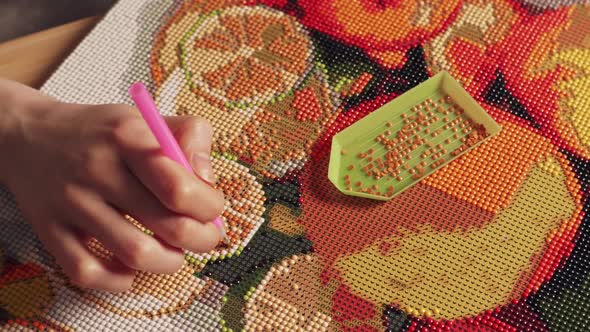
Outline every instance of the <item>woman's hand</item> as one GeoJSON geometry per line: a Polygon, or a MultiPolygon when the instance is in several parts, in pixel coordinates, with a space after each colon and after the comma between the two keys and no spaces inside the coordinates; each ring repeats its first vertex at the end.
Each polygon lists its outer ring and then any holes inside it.
{"type": "MultiPolygon", "coordinates": [[[[24,216],[31,224],[42,242],[73,282],[82,287],[114,291],[122,291],[131,288],[135,270],[163,273],[172,273],[178,270],[184,262],[182,248],[201,253],[213,249],[220,240],[219,231],[211,222],[222,213],[224,202],[223,194],[191,174],[161,153],[157,142],[137,110],[129,106],[113,105],[92,106],[60,103],[29,88],[10,82],[0,80],[0,101],[6,101],[0,108],[0,152],[4,159],[0,164],[0,180],[14,195],[24,216]],[[90,238],[95,238],[114,254],[113,260],[101,259],[91,253],[86,244],[90,238]],[[154,237],[147,235],[124,218],[122,214],[129,214],[155,233],[154,237]]],[[[196,171],[204,180],[215,181],[209,158],[213,130],[205,120],[193,117],[171,117],[166,120],[196,171]]]]}

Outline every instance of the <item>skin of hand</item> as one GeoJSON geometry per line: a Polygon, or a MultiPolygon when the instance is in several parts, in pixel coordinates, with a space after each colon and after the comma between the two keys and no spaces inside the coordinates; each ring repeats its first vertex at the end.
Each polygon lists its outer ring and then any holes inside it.
{"type": "MultiPolygon", "coordinates": [[[[183,248],[197,253],[212,250],[220,240],[219,230],[211,222],[222,213],[224,205],[223,194],[163,155],[155,138],[135,108],[124,105],[83,105],[62,103],[35,90],[0,78],[0,182],[12,192],[25,218],[32,226],[41,241],[73,283],[81,287],[118,292],[128,290],[132,285],[136,270],[158,273],[174,273],[183,265],[183,248]],[[91,253],[85,243],[92,238],[98,239],[115,257],[110,260],[101,259],[91,253]],[[131,215],[154,233],[152,238],[124,219],[123,214],[131,215]]],[[[166,121],[198,174],[207,181],[216,182],[210,160],[212,128],[205,120],[193,117],[168,117],[166,121]]]]}

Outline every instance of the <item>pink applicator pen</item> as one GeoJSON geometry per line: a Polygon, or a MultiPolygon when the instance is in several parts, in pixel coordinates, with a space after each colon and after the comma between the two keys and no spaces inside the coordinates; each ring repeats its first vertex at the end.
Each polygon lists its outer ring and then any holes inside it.
{"type": "MultiPolygon", "coordinates": [[[[129,89],[129,93],[150,129],[159,143],[162,151],[166,156],[182,165],[186,170],[195,175],[201,180],[211,186],[209,182],[200,177],[199,175],[194,173],[194,171],[163,118],[160,114],[152,98],[144,85],[140,82],[133,84],[129,89]]],[[[217,217],[213,222],[220,232],[225,244],[229,244],[229,239],[225,230],[224,224],[221,217],[217,217]]]]}

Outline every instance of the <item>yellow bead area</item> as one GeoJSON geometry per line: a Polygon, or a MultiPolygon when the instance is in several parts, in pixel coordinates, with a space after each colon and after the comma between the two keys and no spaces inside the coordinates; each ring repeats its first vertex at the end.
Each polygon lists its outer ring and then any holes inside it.
{"type": "Polygon", "coordinates": [[[53,298],[53,292],[46,274],[45,273],[34,276],[30,276],[5,284],[0,287],[0,304],[3,309],[15,317],[19,317],[25,319],[35,318],[45,313],[50,306],[53,298]]]}
{"type": "Polygon", "coordinates": [[[346,284],[350,286],[354,293],[379,303],[392,303],[402,308],[408,308],[408,313],[417,316],[426,316],[426,310],[423,314],[415,308],[425,308],[435,319],[453,319],[476,315],[483,311],[510,303],[518,293],[527,286],[521,281],[531,274],[540,262],[536,259],[530,259],[540,255],[552,232],[560,228],[562,222],[574,214],[575,204],[565,185],[565,177],[560,167],[557,176],[546,171],[543,166],[537,165],[532,170],[509,206],[500,212],[485,226],[479,229],[464,231],[460,229],[450,232],[438,232],[427,224],[416,230],[400,229],[396,232],[401,235],[382,239],[360,252],[341,258],[336,264],[346,284]],[[389,251],[383,252],[383,243],[395,243],[389,251]],[[371,285],[384,285],[377,289],[371,285]],[[462,305],[449,305],[449,303],[462,303],[462,305]],[[554,195],[561,200],[553,200],[554,195]]]}
{"type": "MultiPolygon", "coordinates": [[[[435,94],[406,109],[395,109],[391,111],[391,116],[386,122],[377,122],[368,130],[359,129],[358,135],[352,143],[341,147],[339,182],[339,188],[345,188],[345,192],[355,192],[367,194],[367,197],[380,197],[389,198],[400,193],[490,136],[484,127],[470,118],[460,106],[448,95],[438,91],[435,94]]],[[[384,108],[377,112],[385,112],[384,108]]]]}
{"type": "Polygon", "coordinates": [[[564,138],[574,146],[580,149],[586,156],[590,156],[590,113],[587,112],[588,105],[587,92],[590,87],[590,50],[572,49],[570,50],[565,50],[553,56],[552,62],[573,69],[575,72],[574,77],[561,81],[558,85],[560,89],[565,92],[562,102],[560,112],[557,113],[558,128],[566,133],[564,138]]]}
{"type": "Polygon", "coordinates": [[[561,175],[561,167],[559,163],[555,158],[550,157],[545,160],[539,163],[539,168],[543,170],[549,174],[555,177],[557,177],[561,175]]]}

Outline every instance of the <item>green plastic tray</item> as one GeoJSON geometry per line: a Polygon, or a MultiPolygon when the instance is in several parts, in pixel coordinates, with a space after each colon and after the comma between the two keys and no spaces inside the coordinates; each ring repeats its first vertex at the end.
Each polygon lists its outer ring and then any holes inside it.
{"type": "Polygon", "coordinates": [[[502,129],[462,87],[458,82],[445,72],[441,72],[395,99],[334,136],[332,143],[328,178],[343,194],[380,200],[389,200],[461,155],[498,133],[502,129]]]}

